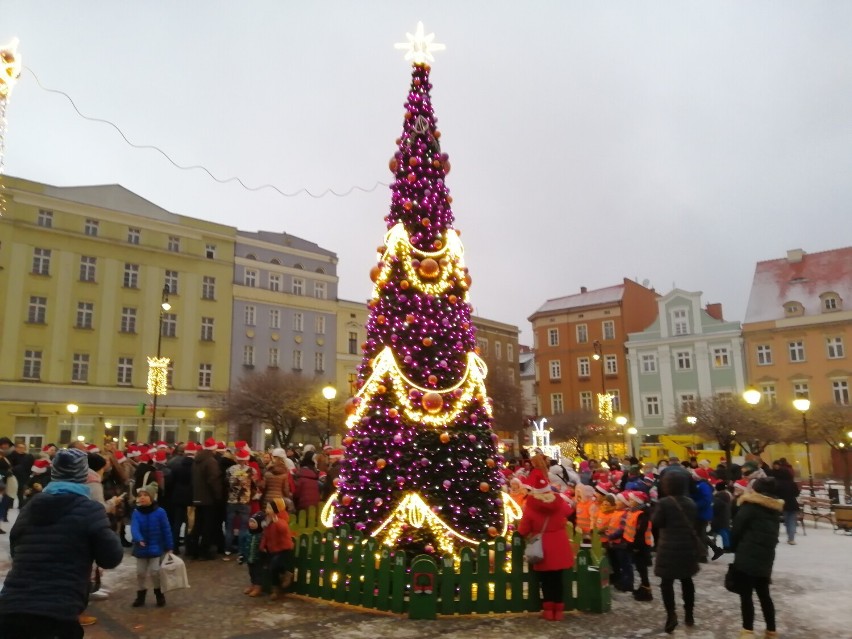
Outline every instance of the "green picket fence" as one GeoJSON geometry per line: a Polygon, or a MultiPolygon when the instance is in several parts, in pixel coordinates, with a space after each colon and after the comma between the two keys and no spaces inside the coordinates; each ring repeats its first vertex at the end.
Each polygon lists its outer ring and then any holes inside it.
{"type": "MultiPolygon", "coordinates": [[[[319,530],[299,535],[296,550],[296,570],[293,591],[306,596],[400,614],[407,613],[412,618],[429,619],[440,615],[528,612],[541,610],[537,573],[529,568],[523,557],[524,541],[520,535],[513,535],[510,541],[498,536],[492,545],[482,541],[477,548],[463,548],[458,565],[450,554],[439,559],[426,555],[417,556],[408,564],[405,553],[394,553],[386,546],[379,547],[376,540],[343,526],[337,529],[319,530]]],[[[564,572],[564,609],[603,612],[609,611],[609,567],[606,559],[594,553],[592,547],[584,546],[578,549],[574,568],[564,572]]],[[[579,536],[570,531],[575,544],[579,545],[579,536]]]]}
{"type": "Polygon", "coordinates": [[[290,517],[289,525],[293,536],[297,538],[303,534],[311,534],[315,531],[324,532],[327,528],[320,520],[320,512],[321,510],[319,506],[312,506],[307,509],[298,511],[290,517]]]}

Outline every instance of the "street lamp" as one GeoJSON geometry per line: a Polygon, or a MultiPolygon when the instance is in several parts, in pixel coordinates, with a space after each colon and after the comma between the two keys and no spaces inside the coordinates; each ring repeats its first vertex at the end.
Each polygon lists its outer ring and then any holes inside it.
{"type": "Polygon", "coordinates": [[[330,441],[330,421],[331,403],[335,398],[337,393],[336,388],[330,385],[326,385],[322,390],[322,394],[327,401],[327,427],[325,444],[328,445],[330,441]]]}
{"type": "Polygon", "coordinates": [[[753,387],[750,387],[741,394],[745,402],[752,406],[756,405],[760,402],[761,398],[761,392],[753,387]]]}
{"type": "Polygon", "coordinates": [[[598,340],[594,340],[593,345],[594,354],[592,356],[595,361],[600,361],[601,392],[598,395],[598,399],[599,417],[604,423],[605,442],[606,446],[607,458],[611,457],[608,433],[610,424],[612,420],[612,396],[607,393],[605,387],[605,363],[603,359],[602,346],[598,340]]]}
{"type": "Polygon", "coordinates": [[[627,423],[627,419],[624,415],[619,415],[614,420],[616,424],[620,427],[622,440],[623,442],[625,435],[625,431],[624,427],[627,423]]]}
{"type": "Polygon", "coordinates": [[[631,456],[635,458],[636,457],[635,446],[635,442],[634,437],[639,433],[636,427],[631,426],[631,427],[627,429],[627,433],[628,433],[630,437],[631,449],[631,456]]]}
{"type": "Polygon", "coordinates": [[[79,409],[78,405],[73,403],[69,403],[66,407],[67,412],[71,415],[72,419],[72,432],[76,432],[76,428],[77,424],[76,419],[76,415],[79,409]]]}
{"type": "Polygon", "coordinates": [[[159,437],[156,428],[156,416],[158,396],[167,394],[167,378],[170,359],[166,357],[161,357],[161,347],[163,330],[164,316],[171,308],[168,298],[170,289],[168,284],[165,284],[162,290],[159,318],[157,347],[156,358],[148,358],[149,371],[147,393],[153,396],[152,406],[151,429],[149,435],[150,443],[155,443],[159,437]]]}
{"type": "Polygon", "coordinates": [[[805,438],[806,455],[809,479],[809,488],[811,496],[815,496],[809,444],[808,427],[806,415],[810,407],[810,400],[806,398],[800,397],[793,400],[793,404],[796,410],[800,411],[802,415],[802,421],[805,438]]]}

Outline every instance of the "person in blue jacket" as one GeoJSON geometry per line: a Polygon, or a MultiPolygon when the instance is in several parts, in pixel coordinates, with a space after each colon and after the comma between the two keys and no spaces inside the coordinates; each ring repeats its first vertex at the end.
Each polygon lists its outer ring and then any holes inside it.
{"type": "Polygon", "coordinates": [[[137,596],[131,606],[139,607],[144,605],[147,592],[146,583],[149,574],[151,578],[157,606],[162,607],[166,602],[165,597],[160,587],[160,566],[162,558],[165,554],[173,551],[174,546],[171,528],[166,512],[156,504],[158,487],[155,482],[137,489],[136,509],[132,513],[131,528],[133,547],[132,553],[137,562],[137,596]]]}
{"type": "MultiPolygon", "coordinates": [[[[716,559],[725,552],[716,545],[714,540],[707,534],[707,529],[713,518],[713,497],[714,489],[707,480],[698,474],[695,469],[690,469],[691,480],[690,489],[690,497],[695,503],[697,511],[696,524],[696,531],[699,539],[703,541],[705,546],[712,548],[714,552],[713,559],[716,559]]],[[[707,562],[707,552],[705,548],[699,560],[702,564],[707,562]]]]}

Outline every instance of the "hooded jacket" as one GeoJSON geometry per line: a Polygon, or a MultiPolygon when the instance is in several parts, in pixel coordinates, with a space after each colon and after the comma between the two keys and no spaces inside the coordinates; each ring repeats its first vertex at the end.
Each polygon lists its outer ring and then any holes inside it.
{"type": "Polygon", "coordinates": [[[779,531],[779,516],[783,509],[784,501],[767,495],[755,492],[747,492],[738,499],[738,510],[733,522],[731,537],[731,546],[735,553],[734,566],[742,572],[754,577],[771,577],[779,531]]]}
{"type": "Polygon", "coordinates": [[[13,562],[0,594],[0,615],[29,614],[74,622],[87,606],[92,562],[103,568],[113,568],[121,563],[123,552],[118,536],[112,531],[103,506],[83,495],[66,493],[57,494],[39,493],[33,497],[21,511],[9,534],[10,552],[13,562]]]}
{"type": "Polygon", "coordinates": [[[531,494],[525,501],[523,515],[518,525],[518,534],[525,536],[542,533],[542,542],[544,559],[531,567],[537,571],[548,571],[568,569],[574,565],[574,554],[566,529],[567,518],[572,514],[573,508],[563,497],[556,496],[550,501],[544,501],[531,494]]]}
{"type": "Polygon", "coordinates": [[[661,476],[661,491],[668,496],[659,500],[652,519],[657,548],[654,574],[662,578],[683,579],[691,577],[699,571],[698,559],[699,555],[698,542],[695,526],[697,511],[695,504],[687,495],[691,479],[688,472],[678,470],[673,466],[661,476]]]}

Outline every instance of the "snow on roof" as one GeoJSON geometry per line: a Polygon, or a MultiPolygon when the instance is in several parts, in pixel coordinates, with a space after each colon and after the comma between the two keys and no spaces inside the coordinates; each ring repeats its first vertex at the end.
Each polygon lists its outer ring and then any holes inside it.
{"type": "Polygon", "coordinates": [[[816,253],[808,254],[798,249],[789,251],[787,257],[757,263],[744,323],[750,323],[776,320],[785,318],[784,303],[794,301],[803,304],[805,316],[822,314],[821,293],[835,292],[844,303],[846,309],[852,308],[852,246],[816,253]]]}
{"type": "Polygon", "coordinates": [[[613,286],[548,300],[532,315],[536,315],[542,313],[564,310],[618,302],[622,299],[625,288],[625,284],[621,284],[613,286]]]}

